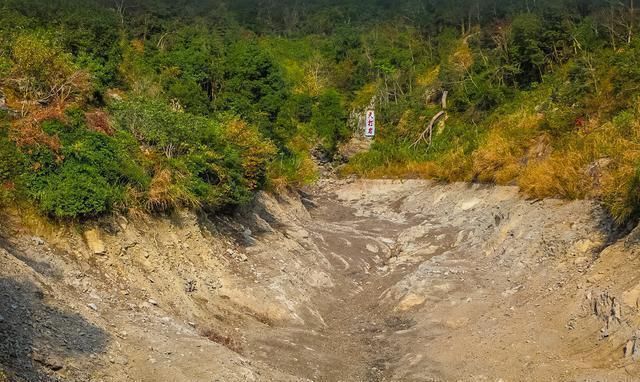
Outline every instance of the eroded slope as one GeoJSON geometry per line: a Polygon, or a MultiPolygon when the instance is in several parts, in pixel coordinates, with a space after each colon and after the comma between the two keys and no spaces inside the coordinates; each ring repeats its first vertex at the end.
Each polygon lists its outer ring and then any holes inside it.
{"type": "Polygon", "coordinates": [[[303,197],[261,195],[254,205],[233,217],[206,217],[184,212],[171,217],[140,220],[115,217],[84,228],[25,228],[14,216],[2,230],[1,252],[0,361],[6,372],[27,380],[52,377],[72,381],[246,381],[315,380],[319,381],[540,380],[632,379],[640,374],[634,359],[640,356],[640,343],[635,344],[640,288],[635,233],[613,242],[608,221],[593,202],[527,201],[520,198],[516,188],[385,181],[327,182],[303,197]]]}

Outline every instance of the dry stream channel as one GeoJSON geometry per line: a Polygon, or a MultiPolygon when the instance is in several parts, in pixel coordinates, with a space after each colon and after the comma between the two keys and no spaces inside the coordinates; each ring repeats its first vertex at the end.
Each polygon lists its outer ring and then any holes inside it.
{"type": "Polygon", "coordinates": [[[27,225],[11,214],[0,234],[0,366],[16,380],[105,381],[610,381],[639,379],[640,284],[639,233],[616,234],[598,204],[589,201],[523,200],[515,188],[460,184],[440,185],[425,181],[326,181],[303,195],[259,196],[253,205],[231,217],[204,216],[184,211],[169,217],[137,219],[114,217],[80,228],[27,225]]]}

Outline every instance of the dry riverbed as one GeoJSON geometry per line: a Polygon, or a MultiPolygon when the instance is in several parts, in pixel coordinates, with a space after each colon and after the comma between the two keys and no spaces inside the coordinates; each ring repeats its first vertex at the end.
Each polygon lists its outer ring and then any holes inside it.
{"type": "Polygon", "coordinates": [[[0,367],[8,380],[31,381],[575,381],[634,380],[640,377],[639,297],[640,289],[639,232],[617,236],[601,209],[591,201],[522,200],[516,188],[436,184],[424,181],[325,181],[303,195],[259,196],[254,204],[233,216],[201,216],[187,211],[160,218],[113,217],[78,228],[23,223],[17,214],[8,214],[0,231],[0,367]]]}

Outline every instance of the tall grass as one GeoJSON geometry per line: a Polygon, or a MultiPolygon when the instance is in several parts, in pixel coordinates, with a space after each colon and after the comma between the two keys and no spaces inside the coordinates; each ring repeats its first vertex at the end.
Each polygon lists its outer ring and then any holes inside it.
{"type": "MultiPolygon", "coordinates": [[[[439,128],[430,147],[419,146],[417,150],[409,147],[409,139],[385,136],[379,137],[369,152],[359,154],[342,169],[343,173],[373,178],[427,178],[448,181],[473,181],[506,185],[518,185],[525,197],[575,199],[592,198],[602,201],[616,221],[621,224],[640,216],[640,103],[612,114],[607,110],[588,117],[584,120],[575,120],[576,110],[567,111],[555,106],[549,99],[551,93],[548,86],[520,93],[510,102],[493,111],[480,125],[471,124],[455,115],[439,128]]],[[[401,121],[396,129],[410,137],[415,131],[406,132],[406,122],[401,121]]]]}

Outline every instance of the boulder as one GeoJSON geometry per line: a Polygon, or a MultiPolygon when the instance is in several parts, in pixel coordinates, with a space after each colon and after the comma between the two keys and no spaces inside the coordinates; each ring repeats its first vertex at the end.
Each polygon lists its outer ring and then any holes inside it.
{"type": "Polygon", "coordinates": [[[84,237],[87,245],[91,252],[96,255],[106,255],[106,248],[104,243],[102,240],[100,232],[96,229],[92,229],[84,232],[84,237]]]}

